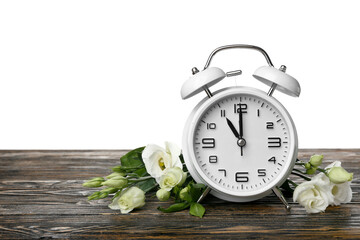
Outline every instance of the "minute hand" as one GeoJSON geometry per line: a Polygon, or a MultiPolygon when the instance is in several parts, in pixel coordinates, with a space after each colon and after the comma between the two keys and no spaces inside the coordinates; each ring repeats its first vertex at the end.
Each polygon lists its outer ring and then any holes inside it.
{"type": "Polygon", "coordinates": [[[239,112],[239,138],[243,138],[243,120],[242,116],[243,116],[241,107],[241,103],[240,105],[239,112]]]}

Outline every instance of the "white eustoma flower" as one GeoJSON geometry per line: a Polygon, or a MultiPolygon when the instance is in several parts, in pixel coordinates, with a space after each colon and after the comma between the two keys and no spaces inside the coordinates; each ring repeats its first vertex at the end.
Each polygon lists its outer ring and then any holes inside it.
{"type": "MultiPolygon", "coordinates": [[[[351,201],[352,197],[352,190],[350,185],[350,181],[346,181],[345,183],[339,184],[331,183],[331,192],[334,198],[334,199],[333,203],[329,203],[332,205],[339,205],[342,203],[347,203],[351,201]]],[[[327,170],[328,170],[334,167],[341,167],[341,162],[339,161],[334,161],[334,162],[326,167],[324,168],[327,170]]]]}
{"type": "Polygon", "coordinates": [[[113,200],[113,202],[107,206],[113,210],[120,210],[122,214],[126,214],[132,211],[133,209],[141,207],[145,205],[145,192],[140,189],[137,187],[132,187],[130,188],[122,191],[120,195],[113,200]]]}
{"type": "Polygon", "coordinates": [[[333,203],[329,203],[332,205],[339,205],[342,203],[347,203],[351,201],[352,197],[352,190],[350,186],[350,182],[344,182],[346,183],[338,184],[331,184],[331,192],[334,198],[334,199],[333,203]]]}
{"type": "Polygon", "coordinates": [[[181,149],[173,143],[169,142],[165,142],[165,149],[159,146],[152,144],[147,145],[143,151],[142,156],[147,172],[159,183],[161,177],[165,172],[166,169],[177,167],[182,169],[182,165],[181,161],[179,157],[181,153],[181,149]]]}
{"type": "Polygon", "coordinates": [[[293,196],[293,200],[306,208],[307,213],[316,213],[324,211],[330,203],[332,203],[334,198],[331,192],[331,185],[330,181],[326,175],[322,173],[320,173],[313,177],[311,181],[305,182],[297,186],[294,192],[293,196]]]}
{"type": "Polygon", "coordinates": [[[172,188],[176,186],[180,186],[185,182],[187,175],[187,174],[182,171],[183,170],[178,167],[176,167],[172,168],[166,169],[165,173],[161,176],[159,183],[161,189],[163,189],[167,191],[171,191],[172,188]]]}

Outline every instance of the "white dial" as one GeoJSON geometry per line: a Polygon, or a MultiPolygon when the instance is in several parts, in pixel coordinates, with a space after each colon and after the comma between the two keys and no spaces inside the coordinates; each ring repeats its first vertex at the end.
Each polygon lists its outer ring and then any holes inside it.
{"type": "Polygon", "coordinates": [[[217,93],[211,98],[199,104],[190,117],[185,133],[184,139],[185,143],[184,155],[189,171],[196,180],[204,183],[213,189],[212,193],[221,198],[232,201],[245,201],[254,200],[268,194],[273,187],[282,183],[290,173],[294,164],[297,148],[297,138],[293,122],[284,107],[275,99],[258,90],[250,88],[232,88],[217,93]]]}

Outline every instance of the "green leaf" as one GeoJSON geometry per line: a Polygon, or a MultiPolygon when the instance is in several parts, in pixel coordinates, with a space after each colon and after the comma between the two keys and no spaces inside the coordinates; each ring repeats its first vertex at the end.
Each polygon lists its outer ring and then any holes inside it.
{"type": "Polygon", "coordinates": [[[133,172],[133,173],[137,174],[138,177],[143,177],[150,174],[147,173],[147,172],[145,167],[141,168],[140,168],[133,172]]]}
{"type": "Polygon", "coordinates": [[[181,200],[179,194],[182,188],[178,186],[175,186],[171,191],[171,193],[174,198],[176,203],[182,202],[184,200],[181,200]]]}
{"type": "Polygon", "coordinates": [[[293,190],[289,184],[288,180],[286,180],[282,185],[280,188],[284,191],[281,192],[283,193],[285,197],[291,197],[293,195],[294,189],[293,190]]]}
{"type": "Polygon", "coordinates": [[[193,202],[193,199],[189,192],[186,192],[182,193],[183,200],[184,200],[188,202],[193,202]]]}
{"type": "Polygon", "coordinates": [[[137,183],[134,185],[138,187],[145,192],[147,192],[151,190],[157,186],[158,185],[155,180],[156,179],[150,178],[152,179],[145,180],[137,183]]]}
{"type": "Polygon", "coordinates": [[[176,203],[172,205],[165,209],[165,208],[158,207],[158,210],[163,211],[161,212],[168,213],[175,212],[183,210],[189,207],[190,205],[190,203],[186,202],[182,202],[180,203],[176,203]]]}
{"type": "Polygon", "coordinates": [[[196,216],[200,218],[202,218],[205,212],[205,208],[199,203],[192,203],[190,207],[190,209],[189,213],[194,216],[196,216]]]}
{"type": "Polygon", "coordinates": [[[188,172],[187,177],[183,185],[183,186],[187,186],[191,183],[193,183],[193,180],[190,174],[188,172]]]}
{"type": "Polygon", "coordinates": [[[143,165],[138,166],[134,167],[127,167],[119,165],[112,168],[113,173],[114,172],[121,173],[123,174],[126,173],[130,173],[137,170],[138,169],[140,168],[138,167],[143,167],[143,165]]]}
{"type": "Polygon", "coordinates": [[[145,147],[140,147],[129,152],[120,158],[121,165],[122,169],[127,168],[139,168],[143,166],[144,166],[144,164],[142,160],[142,151],[143,151],[145,147]]]}
{"type": "Polygon", "coordinates": [[[192,187],[201,189],[205,189],[207,187],[205,185],[201,183],[196,183],[198,184],[192,184],[192,187]]]}
{"type": "Polygon", "coordinates": [[[203,192],[205,188],[205,185],[202,184],[200,185],[198,184],[190,183],[189,186],[189,193],[191,196],[194,202],[195,202],[199,199],[203,192]],[[203,185],[204,186],[200,186],[202,185],[203,185]]]}

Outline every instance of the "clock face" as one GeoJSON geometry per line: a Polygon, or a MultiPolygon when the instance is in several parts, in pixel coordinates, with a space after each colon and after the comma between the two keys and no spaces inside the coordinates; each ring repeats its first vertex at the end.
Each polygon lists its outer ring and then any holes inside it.
{"type": "Polygon", "coordinates": [[[224,94],[213,101],[200,111],[194,121],[191,139],[192,162],[202,181],[219,191],[235,196],[251,196],[267,191],[285,178],[293,166],[294,147],[297,143],[295,138],[294,127],[289,115],[279,102],[263,93],[259,94],[253,92],[239,91],[231,94],[224,94]]]}

